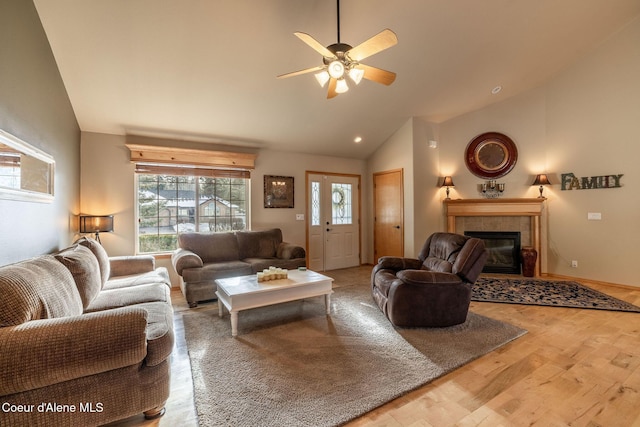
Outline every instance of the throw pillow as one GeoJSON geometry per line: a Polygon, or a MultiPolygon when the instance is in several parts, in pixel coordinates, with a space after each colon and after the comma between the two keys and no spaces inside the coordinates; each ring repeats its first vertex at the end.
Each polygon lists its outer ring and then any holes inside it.
{"type": "Polygon", "coordinates": [[[106,251],[99,242],[94,239],[87,237],[82,237],[76,241],[76,243],[86,247],[91,250],[98,262],[100,268],[101,280],[101,286],[103,287],[105,283],[106,283],[110,276],[110,264],[109,257],[106,251]]]}
{"type": "Polygon", "coordinates": [[[102,285],[98,261],[91,250],[81,245],[75,245],[62,251],[55,255],[56,259],[66,266],[71,273],[73,277],[82,300],[83,308],[87,308],[91,302],[101,291],[102,285]]]}

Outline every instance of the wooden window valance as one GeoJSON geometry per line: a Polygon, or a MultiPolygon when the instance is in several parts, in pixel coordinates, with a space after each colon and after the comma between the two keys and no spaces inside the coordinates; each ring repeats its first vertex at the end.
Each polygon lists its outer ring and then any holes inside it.
{"type": "Polygon", "coordinates": [[[173,165],[157,165],[140,163],[136,163],[135,168],[135,173],[144,174],[166,175],[179,176],[197,176],[215,178],[250,178],[250,170],[232,169],[208,168],[200,167],[173,165]]]}
{"type": "Polygon", "coordinates": [[[255,159],[258,155],[251,153],[243,153],[189,149],[171,147],[130,144],[126,144],[131,153],[131,161],[136,164],[136,173],[182,175],[193,175],[215,177],[248,178],[251,170],[255,168],[255,159]]]}

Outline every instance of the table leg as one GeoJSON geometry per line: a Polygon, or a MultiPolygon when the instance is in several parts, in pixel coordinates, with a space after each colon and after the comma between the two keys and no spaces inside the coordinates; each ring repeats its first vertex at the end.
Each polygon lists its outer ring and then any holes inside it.
{"type": "Polygon", "coordinates": [[[223,304],[220,299],[219,297],[218,300],[218,305],[219,317],[222,318],[224,314],[224,309],[223,304]]]}
{"type": "Polygon", "coordinates": [[[231,319],[232,337],[236,337],[237,335],[238,316],[238,312],[236,311],[231,311],[230,314],[231,319]]]}
{"type": "Polygon", "coordinates": [[[331,300],[331,295],[330,293],[325,295],[326,314],[328,314],[328,316],[331,312],[331,303],[330,298],[331,300]]]}

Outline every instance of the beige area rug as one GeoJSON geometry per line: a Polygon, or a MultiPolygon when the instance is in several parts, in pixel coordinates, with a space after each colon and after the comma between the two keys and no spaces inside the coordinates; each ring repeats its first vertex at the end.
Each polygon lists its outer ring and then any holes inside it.
{"type": "Polygon", "coordinates": [[[185,334],[193,373],[196,406],[201,426],[327,426],[340,425],[439,377],[523,335],[526,331],[511,325],[472,313],[464,324],[442,329],[395,329],[373,303],[368,286],[355,285],[335,288],[332,300],[332,315],[325,315],[324,299],[320,297],[241,312],[238,338],[231,338],[229,314],[220,320],[215,303],[184,313],[185,334]]]}

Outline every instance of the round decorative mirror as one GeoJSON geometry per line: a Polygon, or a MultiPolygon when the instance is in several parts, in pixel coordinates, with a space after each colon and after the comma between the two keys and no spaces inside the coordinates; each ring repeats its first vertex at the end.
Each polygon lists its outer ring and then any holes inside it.
{"type": "Polygon", "coordinates": [[[507,136],[503,134],[495,132],[488,132],[477,136],[467,145],[465,156],[465,163],[467,167],[472,173],[478,177],[487,179],[498,178],[504,176],[510,172],[516,164],[517,158],[517,149],[513,141],[507,136]]]}

